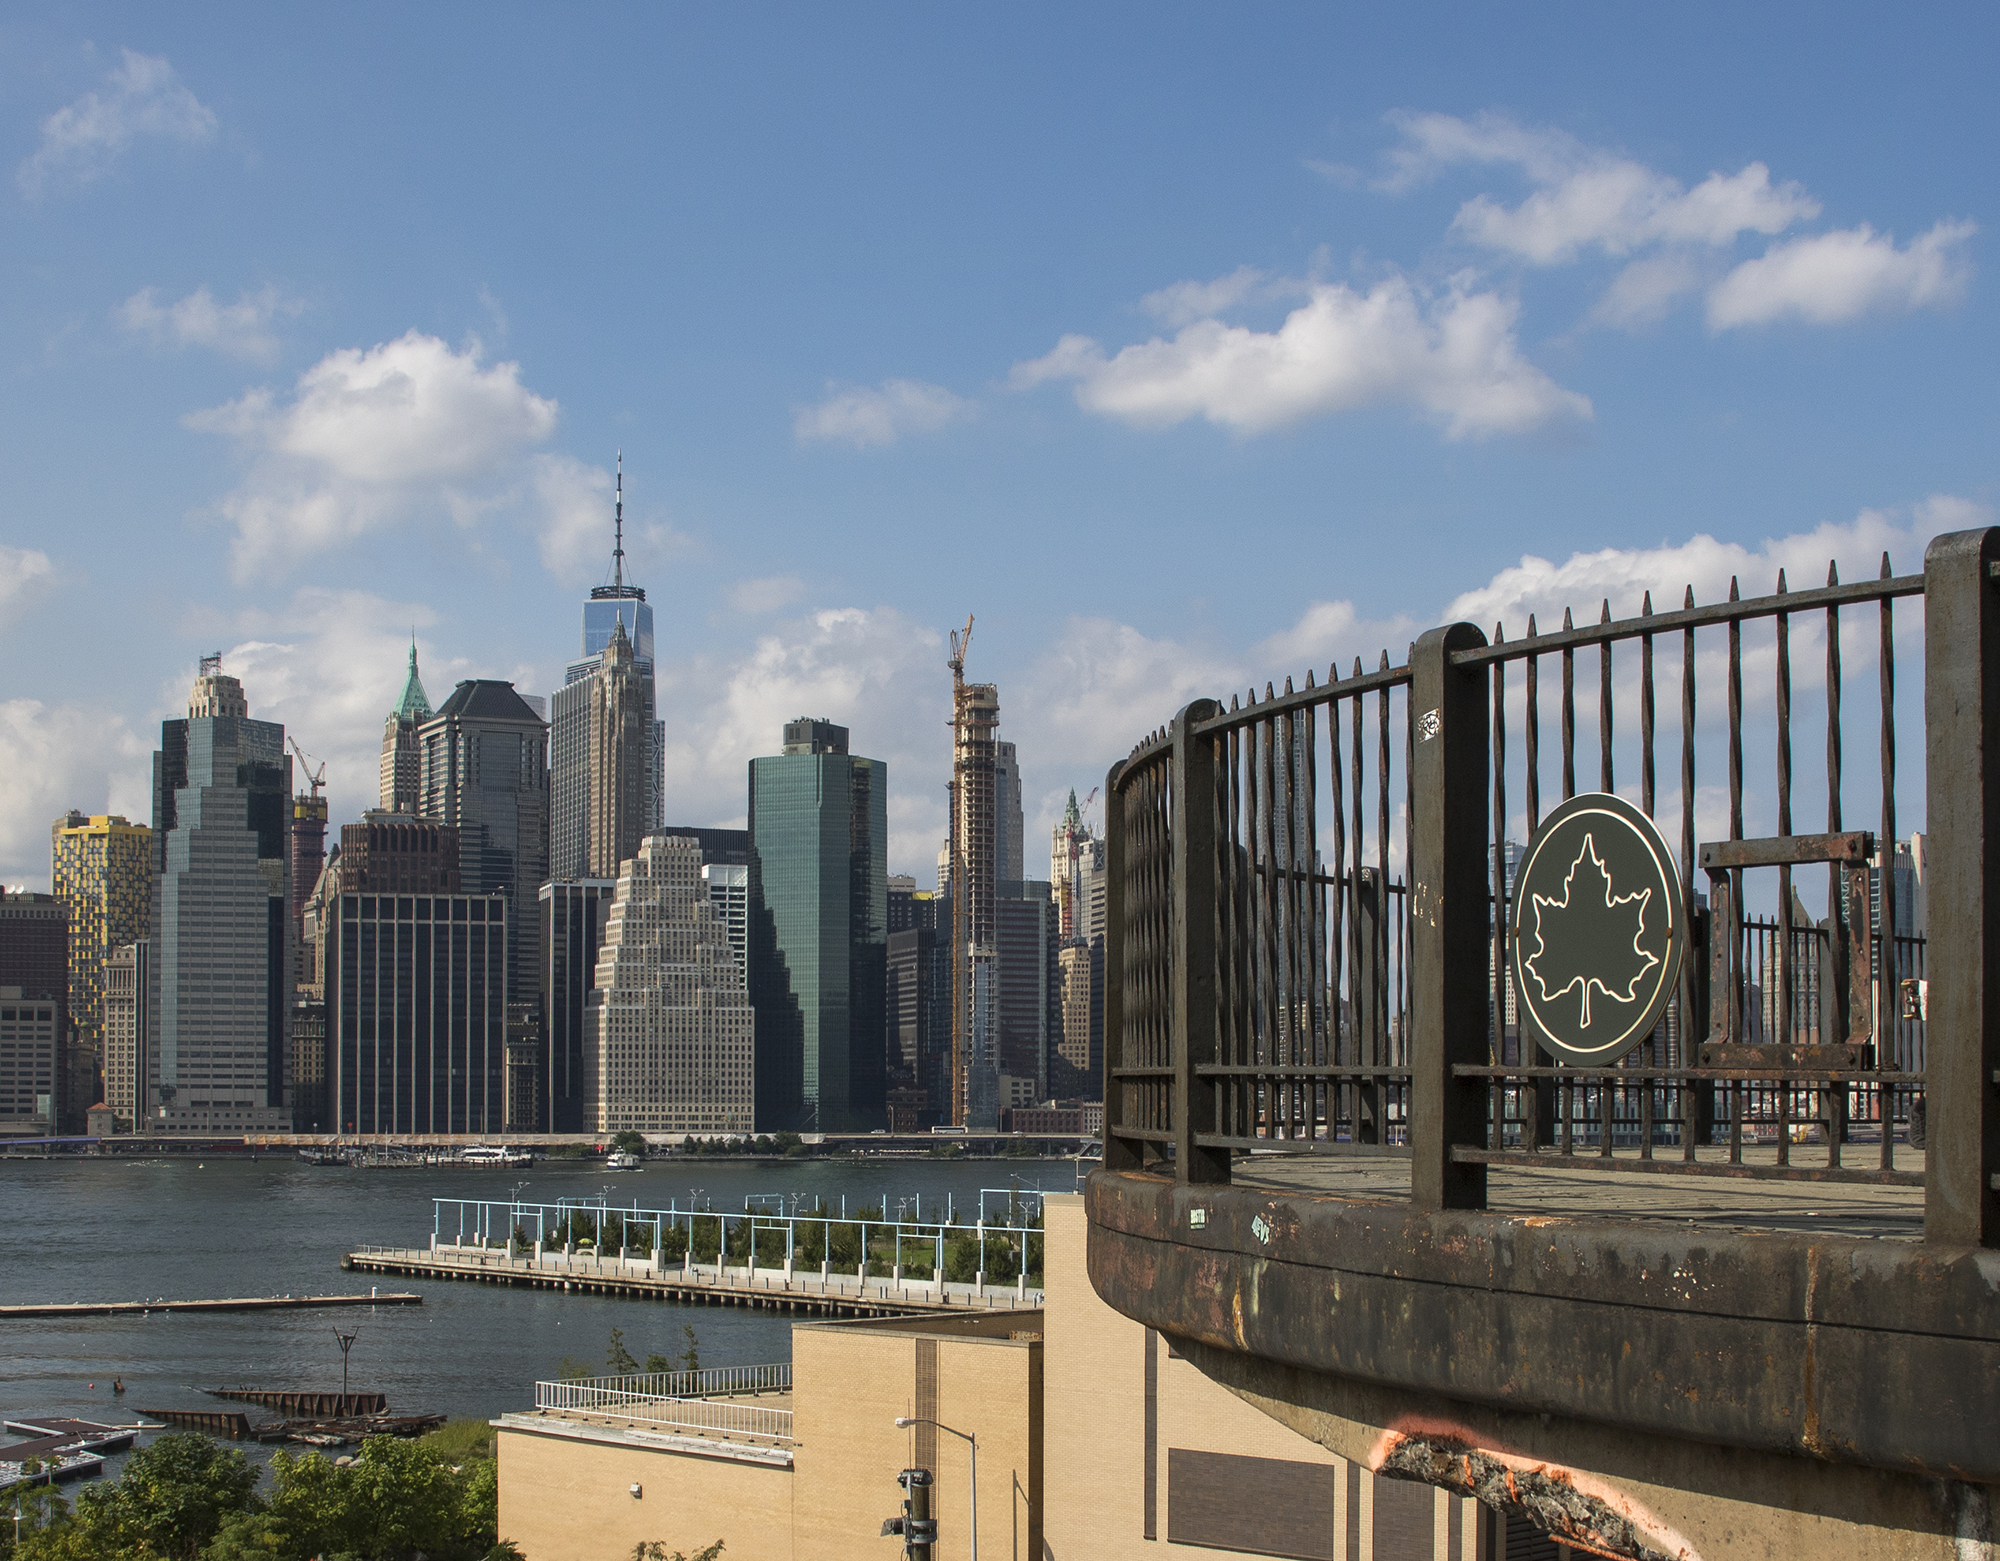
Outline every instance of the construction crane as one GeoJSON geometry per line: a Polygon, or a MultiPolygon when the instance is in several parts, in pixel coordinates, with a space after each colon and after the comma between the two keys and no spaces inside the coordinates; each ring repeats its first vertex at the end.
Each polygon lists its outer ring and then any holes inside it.
{"type": "Polygon", "coordinates": [[[963,669],[972,634],[974,617],[969,613],[964,631],[950,631],[951,654],[948,660],[948,665],[954,676],[955,688],[963,684],[963,669]]]}
{"type": "Polygon", "coordinates": [[[310,785],[312,799],[316,802],[323,786],[326,765],[324,760],[320,764],[317,773],[312,772],[310,758],[293,737],[288,736],[288,741],[299,759],[302,770],[310,785]]]}

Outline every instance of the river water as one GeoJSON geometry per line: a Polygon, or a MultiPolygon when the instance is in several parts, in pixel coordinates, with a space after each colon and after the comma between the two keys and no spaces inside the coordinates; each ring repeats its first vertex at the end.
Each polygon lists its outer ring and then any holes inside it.
{"type": "Polygon", "coordinates": [[[789,1361],[791,1317],[780,1313],[342,1273],[341,1255],[361,1245],[427,1245],[436,1197],[510,1199],[551,1202],[608,1196],[612,1205],[690,1203],[739,1212],[750,1195],[797,1194],[855,1208],[921,1195],[927,1218],[949,1198],[961,1209],[976,1208],[981,1188],[1072,1190],[1072,1161],[814,1160],[652,1162],[639,1174],[608,1175],[601,1164],[550,1161],[522,1170],[452,1167],[380,1171],[311,1167],[291,1158],[215,1159],[114,1157],[0,1161],[0,1305],[358,1292],[371,1284],[423,1294],[420,1307],[0,1321],[0,1417],[55,1415],[126,1421],[149,1409],[256,1409],[206,1397],[202,1388],[236,1386],[339,1390],[342,1366],[333,1326],[358,1332],[349,1367],[352,1390],[386,1392],[392,1412],[487,1417],[532,1406],[535,1380],[553,1378],[565,1356],[602,1365],[614,1325],[635,1357],[681,1352],[684,1324],[694,1324],[703,1367],[789,1361]],[[114,1377],[128,1390],[114,1401],[114,1377]]]}

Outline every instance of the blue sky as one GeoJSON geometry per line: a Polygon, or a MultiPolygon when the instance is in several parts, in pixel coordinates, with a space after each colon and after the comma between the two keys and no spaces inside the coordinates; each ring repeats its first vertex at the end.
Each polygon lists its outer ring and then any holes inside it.
{"type": "Polygon", "coordinates": [[[1454,611],[1508,619],[1693,583],[1703,597],[1810,557],[1915,569],[1930,532],[1992,519],[1996,335],[1985,250],[1996,227],[1991,9],[1673,8],[1638,19],[1601,8],[1059,7],[345,8],[316,15],[220,4],[193,10],[50,6],[0,22],[0,344],[7,455],[0,472],[0,882],[45,882],[47,821],[68,805],[145,815],[148,754],[204,651],[222,648],[252,702],[327,762],[336,822],[373,803],[376,743],[414,626],[434,699],[458,676],[504,676],[546,694],[575,648],[578,598],[608,565],[609,467],[623,448],[633,569],[656,603],[675,821],[740,819],[744,764],[796,713],[836,717],[892,769],[892,866],[928,877],[944,823],[946,630],[977,614],[970,673],[1001,684],[1004,734],[1020,743],[1033,829],[1185,699],[1391,648],[1454,611]]]}

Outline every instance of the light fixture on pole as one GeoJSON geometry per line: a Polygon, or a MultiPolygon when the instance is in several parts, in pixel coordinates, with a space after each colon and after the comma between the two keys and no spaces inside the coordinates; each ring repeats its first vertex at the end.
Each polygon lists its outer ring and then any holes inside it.
{"type": "Polygon", "coordinates": [[[918,1425],[929,1425],[968,1442],[970,1450],[970,1516],[971,1532],[970,1561],[978,1561],[977,1516],[977,1445],[975,1435],[954,1429],[932,1418],[901,1416],[895,1418],[897,1428],[909,1428],[918,1425]]]}
{"type": "Polygon", "coordinates": [[[349,1354],[353,1344],[358,1336],[358,1331],[344,1334],[336,1327],[334,1333],[342,1351],[343,1364],[342,1411],[343,1416],[349,1412],[348,1395],[348,1382],[349,1354]]]}

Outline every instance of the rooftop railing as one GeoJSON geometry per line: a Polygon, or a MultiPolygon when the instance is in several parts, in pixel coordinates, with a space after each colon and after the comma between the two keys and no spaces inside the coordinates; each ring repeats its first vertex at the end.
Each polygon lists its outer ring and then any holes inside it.
{"type": "Polygon", "coordinates": [[[536,1382],[536,1409],[562,1413],[599,1415],[672,1429],[693,1431],[728,1437],[746,1437],[792,1441],[793,1411],[697,1398],[680,1398],[604,1387],[585,1381],[536,1382]]]}
{"type": "Polygon", "coordinates": [[[573,1385],[603,1391],[620,1392],[661,1398],[728,1397],[791,1391],[792,1369],[789,1363],[772,1364],[663,1373],[646,1373],[567,1380],[573,1385]]]}
{"type": "Polygon", "coordinates": [[[1830,566],[1825,586],[1744,599],[1733,579],[1726,601],[1656,613],[1648,593],[1633,616],[1539,630],[1511,639],[1461,622],[1423,634],[1407,659],[1230,701],[1196,700],[1112,769],[1108,781],[1107,1170],[1166,1159],[1183,1182],[1226,1182],[1240,1150],[1408,1155],[1416,1205],[1484,1208],[1489,1164],[1926,1185],[1926,1235],[1980,1245],[1999,1239],[2000,921],[1988,921],[1989,840],[2000,841],[2000,529],[1938,537],[1921,573],[1843,584],[1830,566]],[[1616,793],[1649,817],[1676,857],[1689,951],[1657,1025],[1613,1067],[1558,1063],[1522,1022],[1507,941],[1521,841],[1580,789],[1616,793]],[[1898,727],[1924,733],[1919,805],[1898,803],[1898,727]],[[1913,879],[1901,829],[1927,825],[1926,921],[1912,916],[1913,879]]]}

